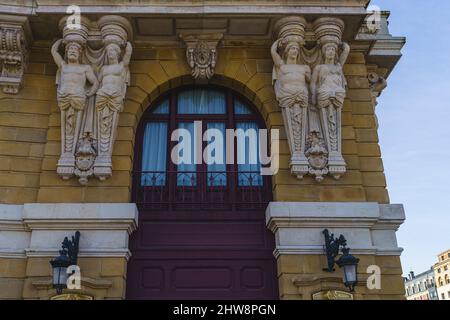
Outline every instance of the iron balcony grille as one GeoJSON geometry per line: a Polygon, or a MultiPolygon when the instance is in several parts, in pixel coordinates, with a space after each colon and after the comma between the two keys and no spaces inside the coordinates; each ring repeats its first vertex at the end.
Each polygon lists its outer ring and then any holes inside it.
{"type": "Polygon", "coordinates": [[[270,176],[261,176],[258,171],[248,171],[230,172],[210,171],[204,172],[194,171],[140,171],[133,173],[134,188],[133,199],[141,210],[156,210],[160,211],[185,210],[195,210],[199,211],[210,210],[242,211],[265,210],[270,200],[270,176]]]}

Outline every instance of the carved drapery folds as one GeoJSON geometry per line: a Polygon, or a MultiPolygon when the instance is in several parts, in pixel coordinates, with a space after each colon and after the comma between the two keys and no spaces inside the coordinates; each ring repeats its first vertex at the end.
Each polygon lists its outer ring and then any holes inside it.
{"type": "Polygon", "coordinates": [[[291,153],[291,172],[301,179],[307,174],[313,175],[319,183],[329,174],[338,180],[346,171],[346,164],[342,156],[341,137],[341,114],[346,92],[347,83],[343,71],[343,66],[348,56],[350,49],[347,43],[342,43],[342,36],[344,29],[344,22],[337,18],[319,18],[309,25],[303,17],[287,17],[279,20],[275,26],[277,39],[272,47],[272,56],[274,60],[274,69],[273,76],[275,92],[282,112],[291,153]],[[312,45],[305,46],[305,33],[314,34],[312,45]]]}
{"type": "Polygon", "coordinates": [[[57,165],[57,172],[64,179],[69,179],[74,175],[78,177],[81,184],[86,184],[90,176],[94,175],[101,180],[105,180],[112,175],[112,152],[118,124],[119,114],[123,108],[126,93],[130,78],[129,67],[132,51],[132,46],[128,41],[132,36],[132,29],[127,19],[117,16],[104,16],[94,23],[82,16],[80,27],[66,24],[67,18],[61,20],[60,27],[63,31],[63,39],[57,41],[52,48],[52,54],[58,67],[57,82],[57,95],[58,105],[61,111],[61,156],[57,165]],[[60,53],[62,48],[65,53],[62,57],[60,53]]]}
{"type": "Polygon", "coordinates": [[[215,33],[213,34],[179,34],[180,38],[183,39],[186,45],[186,56],[188,64],[192,70],[192,76],[196,79],[208,79],[212,78],[217,61],[217,46],[219,42],[223,37],[223,33],[215,33]]]}
{"type": "Polygon", "coordinates": [[[21,87],[25,70],[27,65],[28,55],[28,46],[30,42],[31,34],[28,21],[26,17],[4,15],[0,15],[0,58],[1,68],[0,85],[4,93],[11,94],[17,94],[21,87]]]}

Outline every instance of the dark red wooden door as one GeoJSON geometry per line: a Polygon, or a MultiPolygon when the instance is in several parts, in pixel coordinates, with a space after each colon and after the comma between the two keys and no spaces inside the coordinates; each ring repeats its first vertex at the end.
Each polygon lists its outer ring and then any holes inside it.
{"type": "Polygon", "coordinates": [[[167,213],[154,213],[141,211],[139,230],[132,236],[130,246],[132,253],[128,268],[127,287],[127,298],[132,299],[278,299],[277,277],[275,259],[273,255],[274,243],[273,235],[266,228],[263,217],[263,212],[239,213],[239,216],[230,212],[191,212],[173,214],[167,213]]]}
{"type": "MultiPolygon", "coordinates": [[[[213,174],[200,164],[194,172],[181,173],[170,163],[163,172],[151,172],[135,171],[133,179],[133,201],[137,203],[139,210],[139,227],[131,237],[129,246],[132,254],[128,265],[127,280],[127,299],[278,299],[278,283],[275,259],[273,253],[275,243],[273,234],[267,229],[265,222],[265,209],[271,198],[271,177],[261,177],[259,181],[254,181],[256,176],[254,172],[245,172],[232,165],[226,165],[226,171],[213,174]],[[188,177],[184,182],[180,184],[180,175],[188,177]],[[211,180],[221,177],[226,183],[211,180]],[[147,183],[140,182],[145,175],[147,183]]],[[[141,168],[142,131],[146,120],[145,115],[137,134],[137,147],[135,155],[135,168],[141,168]]],[[[176,128],[176,98],[172,92],[169,96],[171,113],[167,117],[170,128],[176,128]]],[[[247,114],[241,117],[228,114],[226,119],[215,116],[214,121],[222,120],[227,122],[227,128],[232,128],[234,118],[247,120],[252,118],[247,114]]],[[[232,113],[232,93],[227,92],[227,109],[232,113]]],[[[166,120],[165,116],[159,114],[155,117],[162,121],[166,120]]],[[[209,120],[206,115],[203,120],[209,120]]],[[[151,114],[147,119],[152,119],[151,114]]]]}

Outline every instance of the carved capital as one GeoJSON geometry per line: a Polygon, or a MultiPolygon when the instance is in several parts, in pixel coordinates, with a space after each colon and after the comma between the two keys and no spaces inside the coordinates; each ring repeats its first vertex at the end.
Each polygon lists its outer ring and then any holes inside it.
{"type": "Polygon", "coordinates": [[[25,70],[27,65],[28,55],[28,46],[31,41],[31,33],[28,18],[19,16],[0,15],[0,58],[1,68],[0,85],[4,93],[11,94],[17,94],[21,87],[25,70]]]}
{"type": "Polygon", "coordinates": [[[192,70],[192,74],[195,79],[209,79],[214,75],[214,71],[217,61],[218,56],[217,51],[218,42],[223,38],[223,33],[215,33],[213,34],[179,34],[180,38],[185,42],[187,48],[186,51],[187,60],[188,64],[192,70]]]}

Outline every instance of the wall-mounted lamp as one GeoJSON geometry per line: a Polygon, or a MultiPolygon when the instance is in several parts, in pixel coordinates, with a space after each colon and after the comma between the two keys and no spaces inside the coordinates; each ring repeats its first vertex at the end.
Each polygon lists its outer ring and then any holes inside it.
{"type": "Polygon", "coordinates": [[[324,271],[331,272],[335,272],[334,265],[337,264],[341,268],[343,268],[344,274],[344,282],[345,286],[349,288],[350,292],[353,292],[358,280],[357,275],[357,266],[359,262],[359,259],[350,254],[350,248],[347,248],[347,242],[344,236],[341,235],[336,239],[332,233],[331,236],[326,228],[323,232],[325,239],[325,250],[327,258],[327,268],[324,269],[324,271]],[[342,255],[336,262],[335,258],[339,255],[340,248],[342,251],[342,255]]]}
{"type": "Polygon", "coordinates": [[[73,237],[72,235],[72,241],[65,237],[62,243],[62,250],[59,250],[60,256],[55,259],[50,261],[51,267],[52,265],[53,275],[52,280],[53,284],[53,288],[55,288],[58,295],[62,293],[63,289],[67,288],[67,278],[68,280],[67,268],[72,265],[76,265],[78,256],[79,246],[80,233],[78,230],[73,237]]]}

